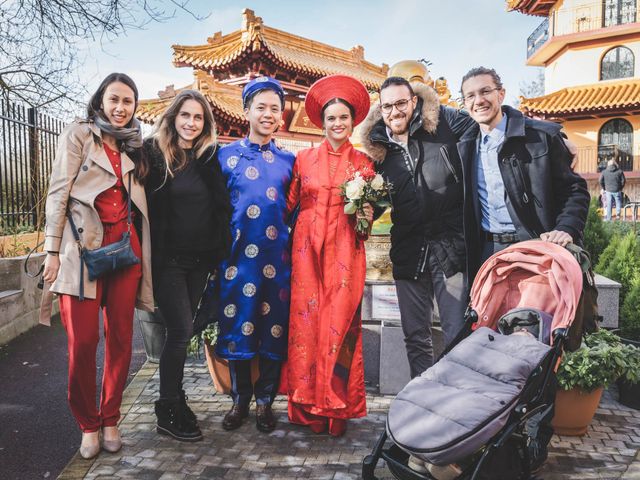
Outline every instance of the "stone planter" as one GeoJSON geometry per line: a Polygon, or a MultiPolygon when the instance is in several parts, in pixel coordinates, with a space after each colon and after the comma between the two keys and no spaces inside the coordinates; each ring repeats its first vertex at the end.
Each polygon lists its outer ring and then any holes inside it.
{"type": "Polygon", "coordinates": [[[366,259],[367,268],[366,269],[366,280],[371,281],[393,281],[392,270],[392,264],[389,255],[391,244],[390,236],[386,235],[371,235],[365,243],[366,259]]]}
{"type": "Polygon", "coordinates": [[[556,394],[555,405],[555,414],[552,423],[555,433],[559,435],[574,436],[581,436],[586,433],[598,407],[603,391],[602,387],[590,392],[586,392],[580,389],[565,390],[559,389],[556,394]]]}
{"type": "MultiPolygon", "coordinates": [[[[38,324],[40,312],[40,304],[42,296],[42,290],[37,288],[38,278],[30,278],[24,273],[23,266],[27,256],[9,258],[0,258],[0,345],[5,344],[38,324]]],[[[29,259],[27,268],[30,273],[35,274],[44,260],[45,253],[34,253],[29,259]]],[[[54,315],[58,313],[58,301],[54,298],[53,311],[54,315]]]]}
{"type": "Polygon", "coordinates": [[[163,318],[158,307],[154,313],[136,309],[135,315],[142,334],[145,351],[149,361],[153,363],[159,363],[166,339],[166,330],[163,318]]]}

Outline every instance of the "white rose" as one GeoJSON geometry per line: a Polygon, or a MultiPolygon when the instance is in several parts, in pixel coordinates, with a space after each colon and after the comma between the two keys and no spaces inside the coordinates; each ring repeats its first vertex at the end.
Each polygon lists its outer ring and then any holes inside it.
{"type": "Polygon", "coordinates": [[[382,189],[384,182],[383,178],[380,174],[376,174],[372,181],[371,182],[371,188],[376,191],[380,191],[382,189]]]}
{"type": "Polygon", "coordinates": [[[351,200],[355,200],[360,199],[363,193],[363,185],[357,178],[348,182],[346,186],[345,192],[347,199],[351,200]]]}

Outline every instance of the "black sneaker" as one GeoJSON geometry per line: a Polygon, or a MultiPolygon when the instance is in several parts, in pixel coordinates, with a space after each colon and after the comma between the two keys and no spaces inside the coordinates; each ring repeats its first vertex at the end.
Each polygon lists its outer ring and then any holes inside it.
{"type": "Polygon", "coordinates": [[[170,402],[159,400],[155,402],[155,411],[157,418],[157,432],[164,435],[168,435],[180,441],[191,442],[195,442],[200,440],[204,437],[197,424],[190,421],[180,401],[176,402],[170,402]]]}

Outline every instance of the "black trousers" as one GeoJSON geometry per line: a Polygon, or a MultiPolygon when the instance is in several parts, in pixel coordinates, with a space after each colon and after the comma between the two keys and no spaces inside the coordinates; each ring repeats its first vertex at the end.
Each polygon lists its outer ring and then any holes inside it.
{"type": "Polygon", "coordinates": [[[259,377],[253,386],[251,379],[251,360],[229,360],[229,368],[231,380],[231,393],[234,403],[242,405],[249,405],[254,394],[257,405],[271,405],[275,398],[279,384],[282,362],[283,361],[270,359],[263,356],[259,356],[259,377]]]}
{"type": "Polygon", "coordinates": [[[210,259],[208,255],[195,255],[170,255],[157,278],[159,283],[156,288],[156,299],[165,322],[166,330],[166,341],[160,359],[160,399],[167,401],[176,401],[180,399],[187,348],[193,333],[193,317],[206,282],[209,271],[210,259]]]}

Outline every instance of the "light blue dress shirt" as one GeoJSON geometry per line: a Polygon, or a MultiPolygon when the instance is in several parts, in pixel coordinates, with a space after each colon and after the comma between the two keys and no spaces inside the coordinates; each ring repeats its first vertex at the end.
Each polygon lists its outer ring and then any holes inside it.
{"type": "Polygon", "coordinates": [[[478,184],[478,192],[481,215],[481,226],[484,231],[499,233],[516,232],[505,202],[505,189],[498,162],[498,151],[505,138],[507,122],[507,116],[503,115],[501,122],[487,134],[481,131],[476,160],[478,184]]]}

